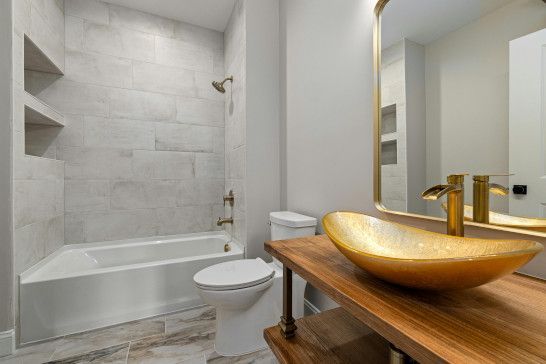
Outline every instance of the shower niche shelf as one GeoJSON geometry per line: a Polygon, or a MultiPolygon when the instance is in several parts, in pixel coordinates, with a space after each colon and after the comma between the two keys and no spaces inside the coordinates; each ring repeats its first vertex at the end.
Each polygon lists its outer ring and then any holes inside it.
{"type": "Polygon", "coordinates": [[[59,127],[64,127],[64,116],[57,111],[34,96],[27,92],[24,93],[25,117],[25,124],[40,125],[59,127]]]}
{"type": "Polygon", "coordinates": [[[64,74],[61,68],[61,66],[55,63],[37,44],[33,42],[27,34],[25,34],[24,39],[24,69],[27,70],[50,73],[61,75],[64,74]]]}

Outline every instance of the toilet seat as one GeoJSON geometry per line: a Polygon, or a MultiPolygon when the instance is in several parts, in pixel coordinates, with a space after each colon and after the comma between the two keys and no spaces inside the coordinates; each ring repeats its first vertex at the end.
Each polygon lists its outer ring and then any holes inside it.
{"type": "Polygon", "coordinates": [[[194,281],[198,288],[205,290],[218,291],[224,291],[242,289],[262,284],[272,279],[276,272],[272,268],[260,258],[254,259],[247,259],[230,261],[214,265],[206,268],[195,274],[194,281]]]}

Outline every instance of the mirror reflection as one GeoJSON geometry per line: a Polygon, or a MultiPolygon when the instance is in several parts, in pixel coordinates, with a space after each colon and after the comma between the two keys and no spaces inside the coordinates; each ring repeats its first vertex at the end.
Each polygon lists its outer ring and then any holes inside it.
{"type": "Polygon", "coordinates": [[[449,191],[441,192],[450,185],[446,180],[462,180],[465,220],[542,231],[546,231],[546,2],[538,0],[390,0],[382,12],[381,27],[381,200],[386,209],[444,218],[447,216],[449,191]]]}

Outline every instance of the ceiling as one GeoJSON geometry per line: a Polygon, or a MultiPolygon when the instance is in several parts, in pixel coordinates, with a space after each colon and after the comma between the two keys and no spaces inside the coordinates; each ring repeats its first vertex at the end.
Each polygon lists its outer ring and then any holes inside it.
{"type": "Polygon", "coordinates": [[[410,1],[404,0],[390,0],[382,14],[382,47],[386,48],[405,38],[420,44],[425,45],[507,4],[514,0],[414,0],[410,1]]]}
{"type": "Polygon", "coordinates": [[[224,31],[226,27],[234,5],[235,0],[103,0],[103,1],[135,9],[168,18],[181,21],[219,31],[224,31]]]}

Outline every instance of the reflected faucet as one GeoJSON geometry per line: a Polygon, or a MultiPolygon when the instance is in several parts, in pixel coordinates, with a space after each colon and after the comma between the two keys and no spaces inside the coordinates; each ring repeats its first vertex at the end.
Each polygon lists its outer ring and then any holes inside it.
{"type": "Polygon", "coordinates": [[[447,184],[434,186],[426,190],[422,194],[422,198],[426,200],[439,200],[442,196],[447,195],[447,234],[455,236],[464,236],[464,176],[467,174],[455,174],[447,176],[447,184]]]}
{"type": "Polygon", "coordinates": [[[509,190],[508,188],[498,184],[489,182],[489,178],[493,176],[509,176],[509,174],[500,174],[496,175],[477,175],[473,176],[473,221],[476,222],[488,224],[489,222],[489,194],[490,192],[497,195],[505,196],[509,194],[509,190]]]}

